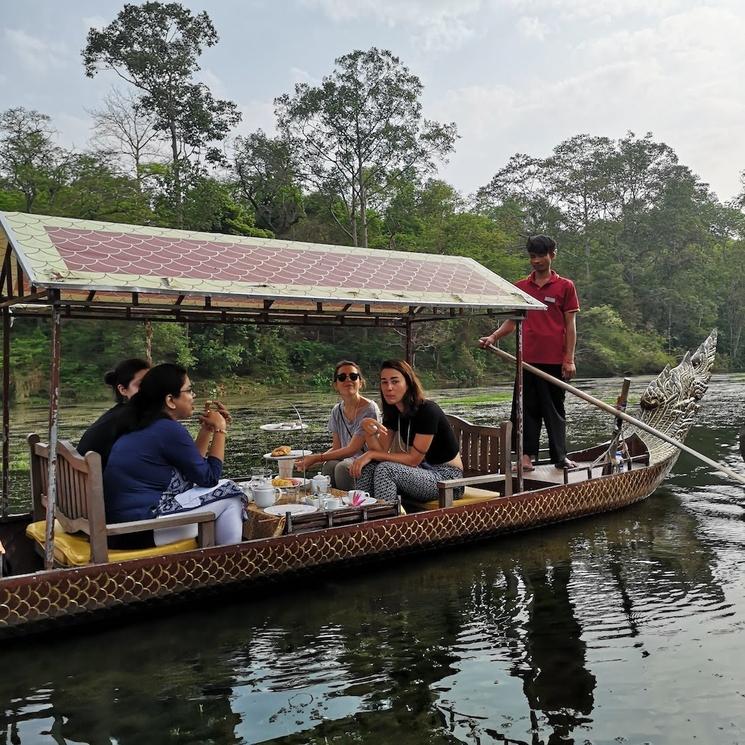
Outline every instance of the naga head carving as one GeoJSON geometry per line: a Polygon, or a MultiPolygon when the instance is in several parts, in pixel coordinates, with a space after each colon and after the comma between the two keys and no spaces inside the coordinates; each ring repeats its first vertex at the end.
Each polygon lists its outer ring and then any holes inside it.
{"type": "Polygon", "coordinates": [[[658,413],[663,409],[679,416],[684,412],[690,414],[695,412],[703,395],[707,390],[716,351],[717,332],[715,328],[694,352],[687,352],[680,363],[675,367],[668,366],[650,383],[640,399],[640,406],[646,417],[658,413]]]}

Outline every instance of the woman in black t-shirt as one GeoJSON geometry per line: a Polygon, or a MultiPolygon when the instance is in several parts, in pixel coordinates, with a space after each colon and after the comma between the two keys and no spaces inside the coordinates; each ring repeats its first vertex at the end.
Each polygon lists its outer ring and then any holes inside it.
{"type": "MultiPolygon", "coordinates": [[[[368,451],[354,461],[350,469],[350,475],[357,480],[357,488],[369,492],[377,499],[393,502],[399,494],[413,500],[425,502],[438,497],[437,482],[462,477],[463,467],[456,438],[444,413],[436,403],[426,398],[420,381],[411,366],[403,360],[389,360],[382,363],[380,373],[380,388],[384,424],[366,418],[362,424],[368,451]]],[[[461,496],[463,489],[456,489],[455,497],[461,496]]]]}

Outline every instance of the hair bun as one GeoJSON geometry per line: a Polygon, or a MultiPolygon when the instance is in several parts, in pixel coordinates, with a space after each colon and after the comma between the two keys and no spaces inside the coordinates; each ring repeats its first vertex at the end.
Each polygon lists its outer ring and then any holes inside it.
{"type": "Polygon", "coordinates": [[[107,371],[104,377],[104,381],[106,385],[112,386],[116,385],[116,371],[107,371]]]}

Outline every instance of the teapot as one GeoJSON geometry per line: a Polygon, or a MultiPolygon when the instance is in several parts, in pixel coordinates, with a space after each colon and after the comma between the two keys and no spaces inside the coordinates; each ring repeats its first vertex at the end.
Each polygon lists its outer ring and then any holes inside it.
{"type": "Polygon", "coordinates": [[[322,474],[316,474],[311,480],[311,486],[313,494],[323,494],[327,493],[330,486],[330,477],[322,474]]]}
{"type": "Polygon", "coordinates": [[[257,485],[252,488],[252,490],[254,501],[257,507],[264,508],[274,505],[277,501],[278,497],[282,495],[282,491],[278,488],[274,487],[269,483],[265,484],[257,485]]]}

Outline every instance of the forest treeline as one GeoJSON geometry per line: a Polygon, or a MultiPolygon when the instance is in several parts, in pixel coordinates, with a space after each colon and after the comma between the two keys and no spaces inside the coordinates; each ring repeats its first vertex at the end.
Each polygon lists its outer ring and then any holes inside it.
{"type": "MultiPolygon", "coordinates": [[[[720,329],[719,368],[733,371],[745,368],[745,302],[737,275],[745,257],[745,171],[742,193],[726,205],[654,135],[629,133],[618,140],[583,133],[557,143],[550,155],[514,154],[475,194],[465,195],[438,177],[438,167],[458,148],[457,122],[432,122],[421,109],[422,81],[389,51],[373,48],[340,56],[318,86],[302,83],[275,98],[276,132],[233,136],[241,114],[233,101],[217,99],[197,77],[200,55],[219,40],[207,13],[194,14],[177,3],[127,4],[105,28],[89,30],[80,72],[90,77],[112,70],[119,80],[93,112],[92,138],[83,151],[61,147],[53,122],[46,113],[13,106],[0,114],[0,209],[202,231],[470,257],[512,281],[529,271],[524,246],[526,235],[548,232],[560,243],[555,269],[576,280],[581,302],[577,359],[579,376],[632,374],[656,371],[684,349],[697,345],[715,325],[720,329]]],[[[327,386],[331,364],[341,357],[352,357],[371,371],[383,357],[402,354],[402,338],[392,331],[155,324],[152,341],[155,360],[177,360],[210,385],[327,386]]],[[[419,326],[415,340],[415,364],[430,384],[479,385],[510,374],[477,348],[475,341],[492,327],[486,318],[419,326]]],[[[138,324],[75,321],[63,328],[63,394],[83,398],[102,395],[102,372],[124,356],[145,354],[145,329],[138,324]]],[[[43,320],[18,319],[13,327],[12,392],[16,401],[46,394],[50,331],[43,320]]]]}

